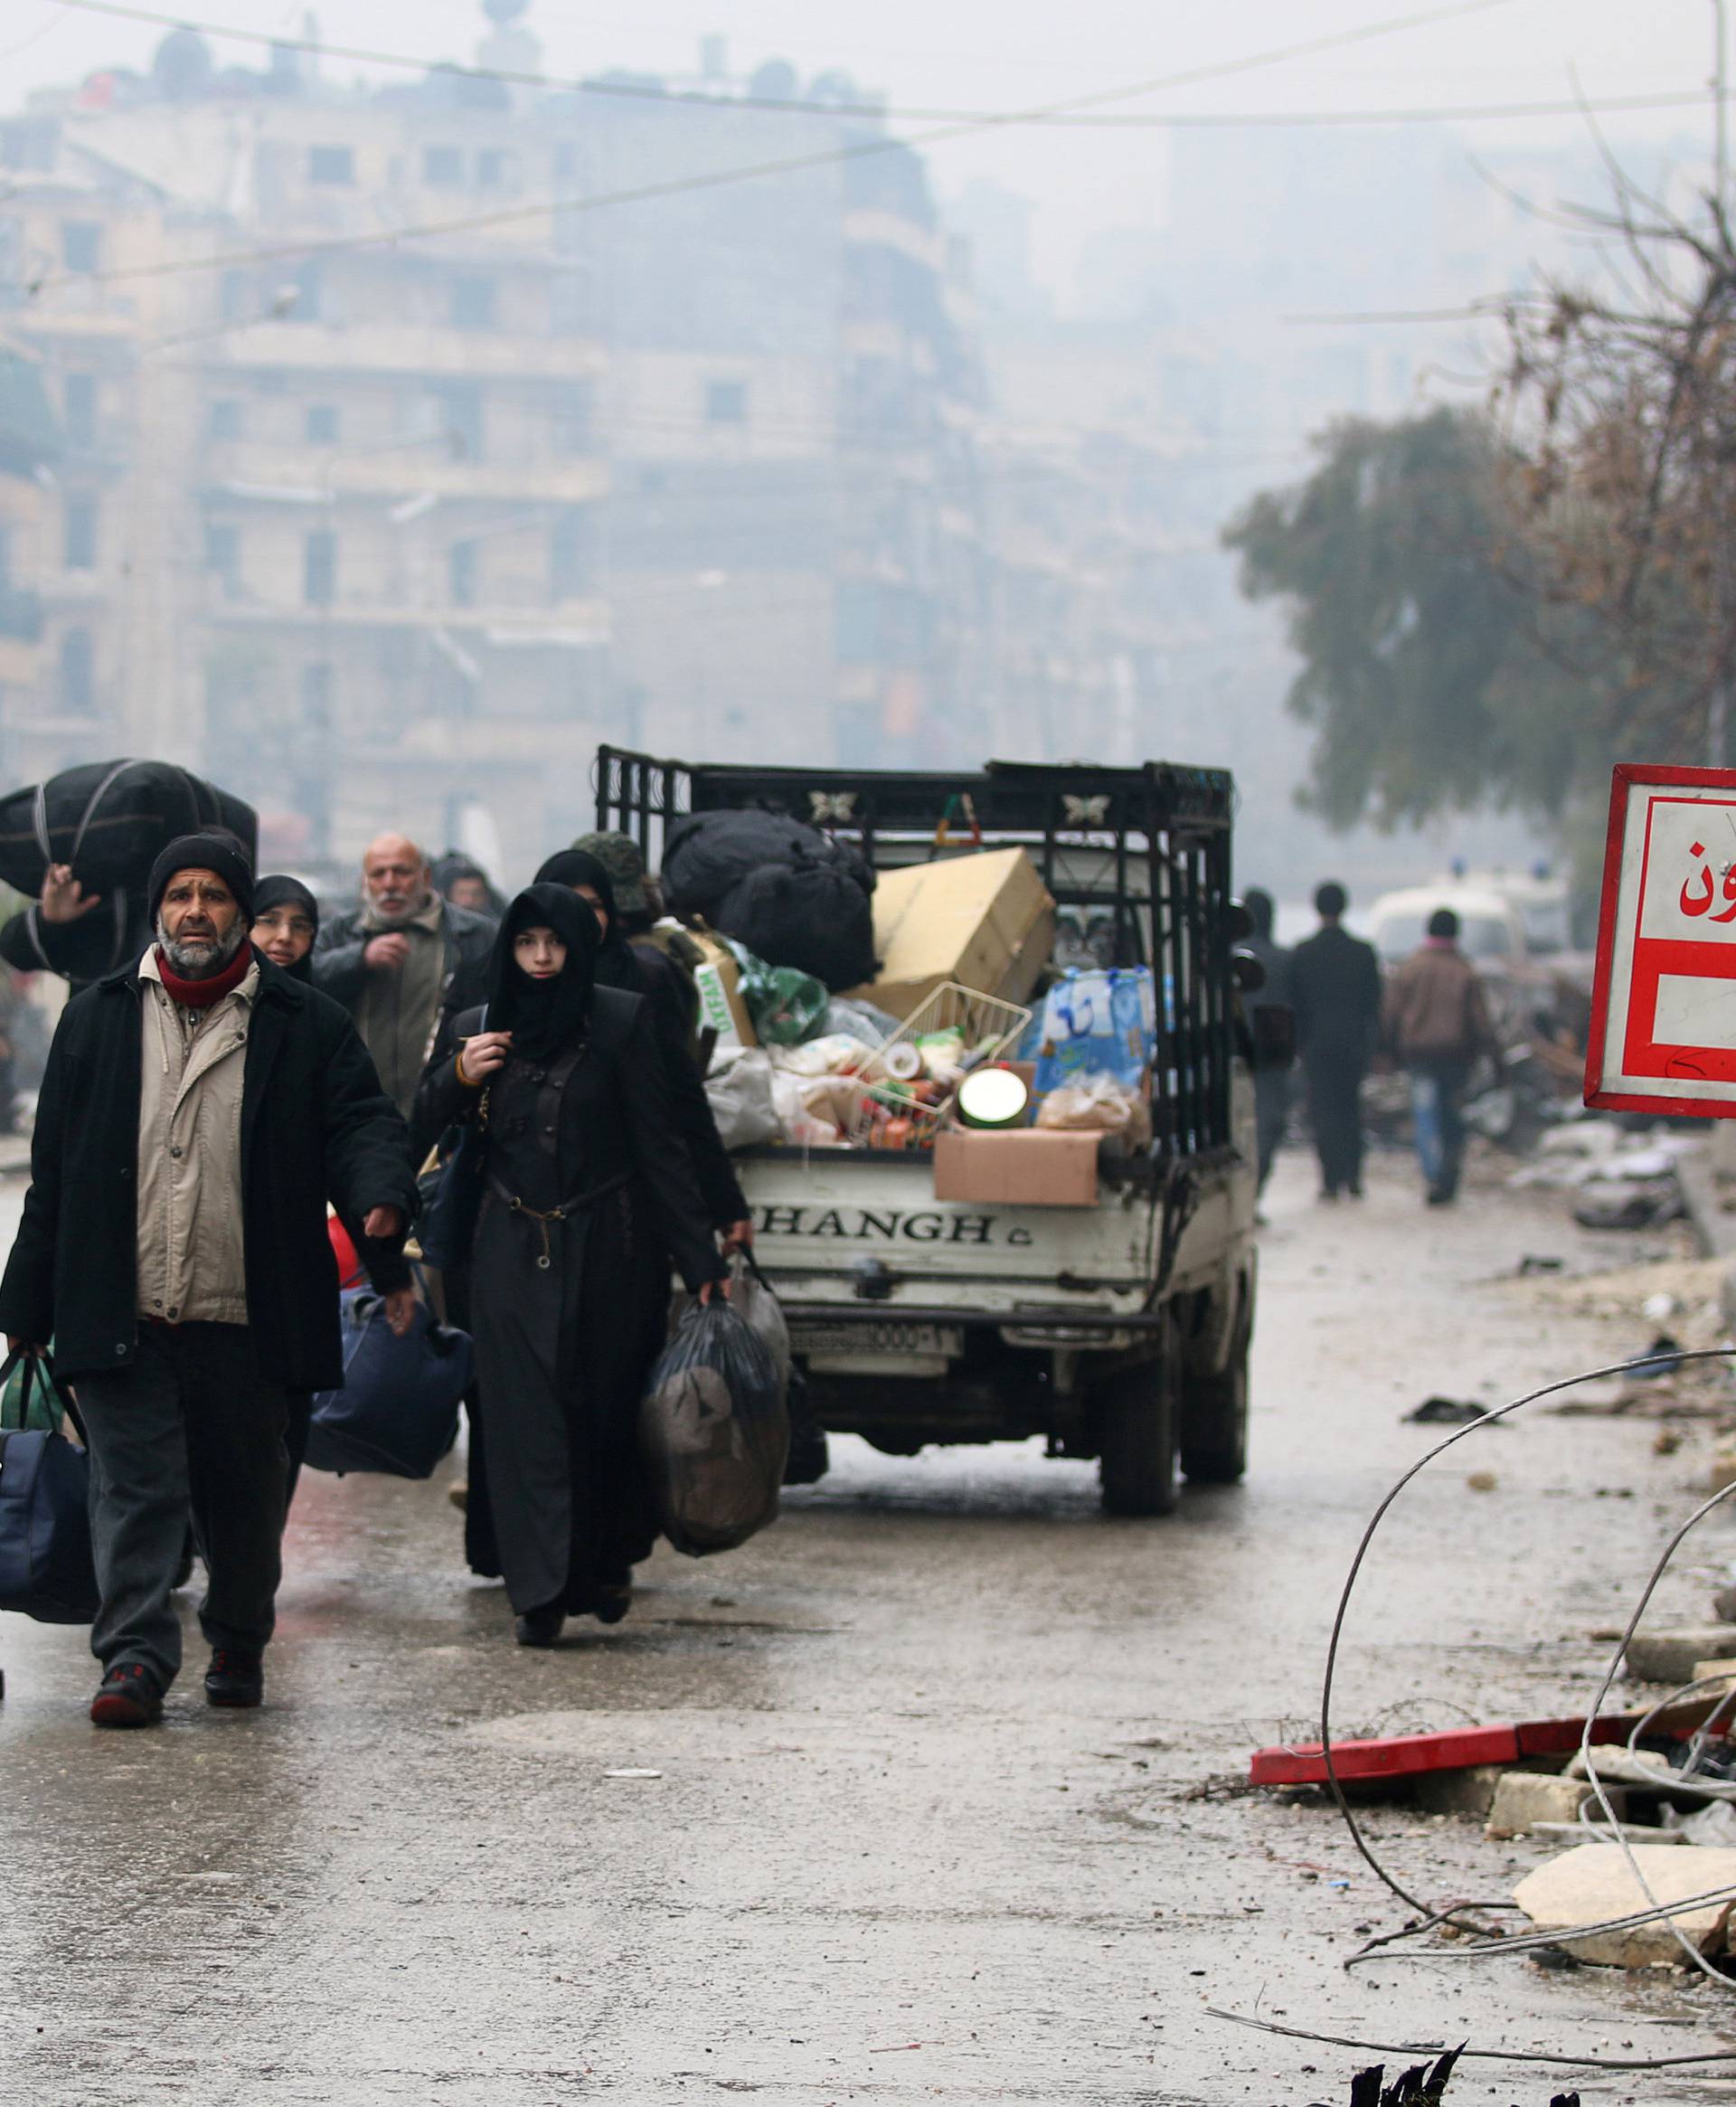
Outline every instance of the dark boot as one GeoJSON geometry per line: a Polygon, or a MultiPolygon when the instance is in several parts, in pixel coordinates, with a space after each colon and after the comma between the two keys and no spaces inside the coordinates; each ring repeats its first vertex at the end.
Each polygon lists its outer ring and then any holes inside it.
{"type": "Polygon", "coordinates": [[[90,1706],[90,1717],[94,1724],[110,1728],[139,1728],[160,1723],[163,1711],[163,1694],[150,1672],[140,1664],[122,1664],[108,1669],[90,1706]]]}
{"type": "Polygon", "coordinates": [[[213,1706],[230,1708],[254,1708],[262,1705],[264,1683],[261,1654],[231,1648],[215,1648],[203,1682],[207,1701],[213,1706]]]}
{"type": "Polygon", "coordinates": [[[566,1613],[563,1604],[557,1602],[521,1614],[515,1620],[515,1637],[517,1644],[524,1647],[542,1649],[552,1648],[560,1637],[566,1613]]]}

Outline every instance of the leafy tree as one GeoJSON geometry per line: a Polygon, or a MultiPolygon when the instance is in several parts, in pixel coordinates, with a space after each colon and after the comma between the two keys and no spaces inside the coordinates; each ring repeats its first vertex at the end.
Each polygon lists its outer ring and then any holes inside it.
{"type": "Polygon", "coordinates": [[[1332,425],[1316,442],[1321,466],[1297,488],[1258,496],[1224,532],[1225,544],[1240,554],[1243,591],[1288,602],[1290,638],[1303,662],[1287,704],[1316,735],[1304,801],[1339,828],[1368,817],[1387,827],[1486,804],[1516,806],[1554,817],[1603,780],[1627,727],[1654,708],[1668,720],[1678,698],[1661,701],[1657,676],[1634,676],[1604,648],[1594,616],[1568,596],[1552,592],[1509,487],[1516,459],[1484,415],[1446,409],[1388,425],[1355,419],[1332,425]]]}

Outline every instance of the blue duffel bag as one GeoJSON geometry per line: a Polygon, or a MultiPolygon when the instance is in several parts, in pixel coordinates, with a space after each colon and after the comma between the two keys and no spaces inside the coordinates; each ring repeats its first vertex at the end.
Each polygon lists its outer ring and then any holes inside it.
{"type": "Polygon", "coordinates": [[[87,1451],[57,1431],[62,1407],[82,1436],[75,1404],[46,1358],[13,1355],[0,1370],[0,1389],[4,1389],[21,1359],[24,1361],[22,1415],[29,1420],[33,1376],[55,1421],[54,1430],[0,1431],[0,1609],[52,1623],[89,1624],[99,1608],[89,1507],[90,1469],[87,1451]]]}
{"type": "Polygon", "coordinates": [[[305,1461],[309,1469],[332,1472],[370,1471],[415,1479],[428,1479],[457,1439],[459,1403],[471,1380],[474,1349],[468,1334],[439,1325],[429,1309],[419,1300],[410,1331],[399,1339],[388,1325],[383,1299],[365,1287],[343,1295],[344,1384],[340,1388],[315,1394],[305,1461]]]}

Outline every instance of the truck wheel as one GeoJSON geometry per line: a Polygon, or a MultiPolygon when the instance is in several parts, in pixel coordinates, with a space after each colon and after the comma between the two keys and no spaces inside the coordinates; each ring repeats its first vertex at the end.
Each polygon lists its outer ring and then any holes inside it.
{"type": "Polygon", "coordinates": [[[1241,1482],[1247,1469],[1249,1418],[1249,1357],[1252,1321],[1244,1297],[1242,1312],[1238,1317],[1235,1339],[1226,1367],[1220,1375],[1191,1375],[1186,1382],[1181,1417],[1180,1451],[1182,1468],[1190,1482],[1198,1485],[1232,1485],[1241,1482]]]}
{"type": "Polygon", "coordinates": [[[1098,1409],[1100,1498],[1105,1513],[1119,1516],[1156,1516],[1170,1513],[1177,1503],[1176,1457],[1180,1360],[1172,1332],[1165,1334],[1162,1356],[1118,1372],[1104,1384],[1098,1409]]]}

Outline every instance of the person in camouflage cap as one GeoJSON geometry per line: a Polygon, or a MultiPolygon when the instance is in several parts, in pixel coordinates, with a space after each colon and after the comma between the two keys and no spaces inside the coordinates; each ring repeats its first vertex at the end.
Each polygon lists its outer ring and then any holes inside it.
{"type": "Polygon", "coordinates": [[[650,877],[642,851],[631,837],[620,832],[598,832],[580,836],[571,844],[572,849],[590,855],[604,866],[611,881],[622,933],[634,944],[660,950],[679,968],[688,982],[690,1021],[689,1048],[696,1061],[699,1057],[699,997],[693,977],[705,954],[684,930],[662,916],[662,900],[655,880],[650,877]]]}
{"type": "Polygon", "coordinates": [[[599,832],[582,836],[572,842],[571,848],[595,857],[609,874],[624,933],[632,939],[647,933],[656,919],[656,907],[648,887],[646,864],[638,845],[627,835],[618,832],[599,832]]]}

